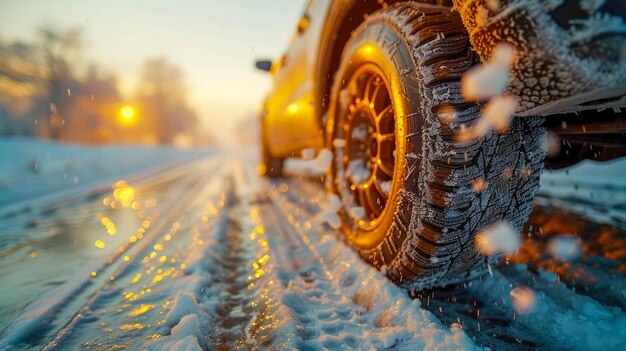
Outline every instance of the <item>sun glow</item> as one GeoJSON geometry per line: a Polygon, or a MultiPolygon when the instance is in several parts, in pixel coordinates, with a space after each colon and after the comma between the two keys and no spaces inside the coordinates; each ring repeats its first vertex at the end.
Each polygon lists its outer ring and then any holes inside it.
{"type": "Polygon", "coordinates": [[[132,106],[128,105],[125,105],[120,108],[119,113],[119,120],[121,124],[126,125],[132,125],[136,123],[137,115],[136,109],[132,106]]]}

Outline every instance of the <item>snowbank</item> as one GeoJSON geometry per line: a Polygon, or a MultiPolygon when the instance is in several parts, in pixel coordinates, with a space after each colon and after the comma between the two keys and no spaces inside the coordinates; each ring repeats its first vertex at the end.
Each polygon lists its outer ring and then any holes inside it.
{"type": "Polygon", "coordinates": [[[565,169],[544,171],[541,180],[542,185],[538,193],[540,197],[537,201],[553,203],[557,205],[564,205],[568,208],[599,222],[623,226],[626,221],[626,183],[623,178],[626,171],[626,159],[618,159],[613,161],[599,162],[588,160],[583,161],[576,165],[565,169]]]}
{"type": "MultiPolygon", "coordinates": [[[[570,350],[626,350],[626,336],[623,332],[626,328],[626,316],[618,307],[603,306],[592,298],[578,294],[557,280],[556,274],[543,271],[536,277],[533,286],[537,293],[520,294],[520,291],[528,291],[527,287],[514,287],[518,284],[510,280],[501,273],[496,271],[493,276],[486,276],[481,283],[475,282],[469,287],[474,296],[479,296],[487,298],[486,302],[493,306],[500,306],[504,310],[515,310],[522,313],[516,316],[515,323],[522,326],[532,333],[536,333],[546,340],[550,347],[559,347],[570,350]],[[519,311],[520,303],[524,305],[523,311],[519,311]]],[[[513,269],[523,272],[528,269],[524,264],[517,264],[513,269]]]]}
{"type": "Polygon", "coordinates": [[[171,147],[105,146],[91,147],[22,138],[5,138],[0,141],[0,208],[30,200],[34,198],[54,193],[88,188],[101,183],[109,183],[132,174],[191,160],[206,154],[208,150],[194,150],[182,151],[171,147]]]}

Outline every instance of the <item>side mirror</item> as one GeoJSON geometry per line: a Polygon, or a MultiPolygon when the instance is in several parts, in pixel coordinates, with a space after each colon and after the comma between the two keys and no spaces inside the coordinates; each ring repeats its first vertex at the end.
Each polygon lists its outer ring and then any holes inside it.
{"type": "Polygon", "coordinates": [[[269,72],[271,68],[272,64],[272,61],[266,60],[259,60],[255,62],[255,64],[256,68],[260,70],[269,72]]]}

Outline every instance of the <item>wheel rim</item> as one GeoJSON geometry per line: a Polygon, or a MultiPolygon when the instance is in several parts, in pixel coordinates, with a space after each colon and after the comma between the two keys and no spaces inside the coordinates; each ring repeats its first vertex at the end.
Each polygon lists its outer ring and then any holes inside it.
{"type": "Polygon", "coordinates": [[[364,211],[364,217],[358,218],[357,222],[362,229],[367,229],[375,226],[384,215],[393,185],[396,142],[394,111],[387,84],[381,71],[376,65],[367,62],[354,70],[347,82],[346,88],[341,93],[345,98],[339,103],[345,107],[340,109],[344,114],[343,119],[342,131],[338,137],[346,147],[340,164],[344,170],[338,173],[342,175],[343,179],[349,190],[344,196],[343,200],[352,202],[353,207],[361,207],[364,211]],[[349,199],[344,198],[348,194],[349,199]]]}

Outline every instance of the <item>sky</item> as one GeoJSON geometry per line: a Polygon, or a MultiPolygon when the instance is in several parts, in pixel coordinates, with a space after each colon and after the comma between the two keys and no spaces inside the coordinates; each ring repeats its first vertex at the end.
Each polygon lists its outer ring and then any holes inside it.
{"type": "Polygon", "coordinates": [[[285,50],[305,5],[305,0],[108,0],[0,0],[0,38],[5,41],[35,39],[37,29],[48,24],[64,28],[82,27],[84,31],[83,58],[118,76],[121,91],[128,94],[134,91],[144,62],[149,58],[166,57],[181,68],[186,76],[189,89],[189,100],[200,116],[204,127],[221,140],[232,137],[232,131],[239,121],[253,116],[271,87],[271,79],[269,75],[254,68],[254,59],[279,57],[285,50]]]}

